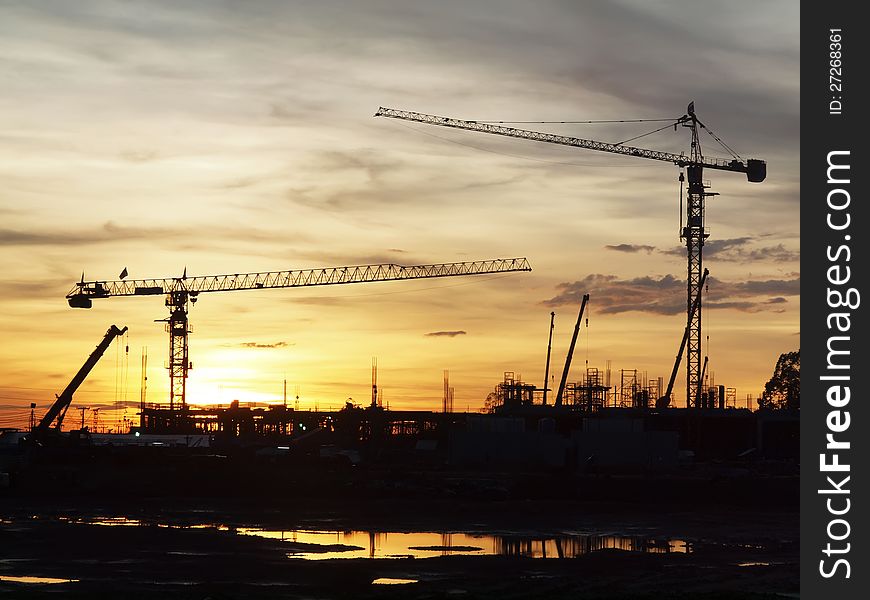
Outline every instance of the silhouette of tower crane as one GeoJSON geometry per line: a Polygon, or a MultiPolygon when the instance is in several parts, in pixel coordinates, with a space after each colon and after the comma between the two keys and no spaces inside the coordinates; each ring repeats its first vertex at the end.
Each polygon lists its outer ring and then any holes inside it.
{"type": "Polygon", "coordinates": [[[186,381],[191,364],[189,360],[188,345],[189,324],[188,319],[189,306],[197,301],[199,294],[210,292],[317,286],[489,274],[532,270],[526,258],[512,258],[477,261],[409,266],[390,264],[379,264],[315,269],[188,277],[185,270],[182,277],[172,278],[84,282],[84,276],[67,295],[69,305],[74,308],[92,308],[93,299],[157,295],[165,295],[165,303],[170,312],[169,318],[165,319],[169,342],[170,410],[186,409],[186,381]]]}
{"type": "MultiPolygon", "coordinates": [[[[673,122],[673,127],[682,126],[691,130],[691,143],[689,155],[638,148],[620,143],[610,143],[507,127],[489,122],[463,120],[409,111],[380,107],[374,115],[427,124],[556,144],[673,163],[687,172],[688,188],[685,226],[681,227],[680,236],[685,242],[687,250],[687,325],[689,332],[687,347],[687,379],[686,383],[687,405],[691,405],[692,399],[697,397],[701,374],[701,310],[700,301],[693,312],[693,304],[696,297],[700,297],[703,267],[702,254],[704,244],[708,235],[704,223],[706,197],[716,194],[707,191],[708,185],[703,182],[703,168],[745,173],[749,182],[758,183],[766,178],[766,162],[758,159],[743,159],[735,153],[696,117],[693,102],[688,105],[687,113],[673,122]],[[698,132],[704,128],[732,155],[731,159],[704,158],[698,132]]],[[[682,185],[683,177],[682,171],[679,177],[682,185]]]]}

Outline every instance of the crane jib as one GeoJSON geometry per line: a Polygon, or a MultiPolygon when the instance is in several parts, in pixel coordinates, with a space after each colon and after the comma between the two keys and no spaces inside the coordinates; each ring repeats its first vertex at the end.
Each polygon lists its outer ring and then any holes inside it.
{"type": "Polygon", "coordinates": [[[750,159],[745,162],[735,159],[706,158],[697,164],[690,158],[684,155],[598,141],[546,133],[474,121],[470,121],[416,112],[380,107],[374,115],[427,124],[544,142],[661,161],[670,162],[682,167],[693,165],[719,170],[746,173],[748,181],[755,183],[762,182],[766,177],[766,162],[758,159],[750,159]]]}
{"type": "Polygon", "coordinates": [[[299,287],[445,277],[528,271],[532,270],[526,258],[512,258],[465,262],[407,266],[392,264],[381,264],[331,268],[178,278],[84,282],[77,283],[67,295],[69,305],[74,308],[92,308],[92,299],[124,296],[142,296],[178,293],[192,297],[204,292],[299,287]]]}

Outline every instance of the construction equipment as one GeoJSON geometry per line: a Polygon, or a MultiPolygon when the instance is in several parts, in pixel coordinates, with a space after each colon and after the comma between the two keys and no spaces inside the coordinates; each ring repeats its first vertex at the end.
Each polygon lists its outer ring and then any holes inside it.
{"type": "Polygon", "coordinates": [[[37,439],[46,434],[56,419],[55,430],[60,431],[66,413],[73,399],[73,395],[111,344],[115,338],[127,331],[127,326],[120,329],[112,324],[96,348],[90,355],[76,374],[55,401],[33,430],[32,436],[37,439]]]}
{"type": "MultiPolygon", "coordinates": [[[[699,408],[710,408],[706,399],[702,396],[701,387],[699,386],[695,402],[695,406],[699,408]]],[[[708,363],[708,356],[705,356],[700,376],[700,380],[703,382],[706,370],[708,363]]]]}
{"type": "Polygon", "coordinates": [[[116,297],[165,295],[165,303],[171,315],[165,319],[169,340],[170,410],[186,410],[186,381],[191,364],[188,353],[188,335],[190,331],[188,321],[189,304],[195,303],[201,293],[209,292],[301,287],[474,275],[523,271],[532,271],[527,258],[512,258],[468,262],[405,266],[390,263],[330,268],[224,275],[188,277],[185,270],[181,278],[171,278],[85,282],[83,277],[67,295],[69,305],[74,308],[92,308],[93,299],[116,297]]]}
{"type": "Polygon", "coordinates": [[[542,404],[547,405],[547,393],[549,390],[549,373],[553,333],[555,312],[551,312],[547,354],[544,382],[543,391],[543,397],[542,404]]]}
{"type": "MultiPolygon", "coordinates": [[[[703,273],[698,286],[697,294],[690,308],[690,312],[687,319],[687,323],[669,380],[665,393],[656,402],[656,408],[668,408],[671,402],[671,396],[677,373],[687,341],[690,336],[694,313],[700,307],[701,299],[701,292],[709,272],[706,268],[703,273]]],[[[690,407],[690,397],[687,397],[687,407],[690,407]]]]}
{"type": "Polygon", "coordinates": [[[573,333],[562,376],[555,403],[556,408],[562,406],[563,395],[566,384],[575,346],[582,320],[586,305],[589,299],[589,294],[585,294],[582,298],[581,306],[573,333]]]}
{"type": "Polygon", "coordinates": [[[752,159],[744,160],[736,154],[696,117],[693,101],[687,108],[687,113],[674,121],[673,127],[682,126],[691,129],[691,146],[689,155],[664,152],[634,147],[619,143],[609,143],[515,128],[485,122],[461,120],[409,111],[380,107],[374,115],[440,126],[563,145],[673,163],[682,169],[686,169],[689,181],[686,211],[687,220],[685,226],[681,226],[680,237],[685,240],[687,251],[687,315],[690,325],[687,358],[687,399],[692,398],[700,387],[701,353],[701,304],[693,314],[691,307],[699,289],[702,270],[702,250],[708,234],[704,224],[705,198],[715,194],[706,191],[708,187],[703,181],[703,168],[745,173],[749,182],[758,183],[766,179],[766,164],[764,160],[752,159]],[[699,135],[699,129],[705,129],[726,149],[733,155],[731,159],[705,158],[702,153],[699,135]]]}

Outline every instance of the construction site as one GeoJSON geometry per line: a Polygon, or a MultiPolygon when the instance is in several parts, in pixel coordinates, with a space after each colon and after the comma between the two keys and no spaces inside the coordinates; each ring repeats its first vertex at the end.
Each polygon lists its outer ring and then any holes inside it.
{"type": "MultiPolygon", "coordinates": [[[[603,468],[641,471],[674,469],[698,461],[747,459],[797,459],[799,423],[795,414],[758,412],[751,394],[739,400],[736,389],[714,382],[702,351],[702,297],[709,271],[703,262],[703,249],[709,234],[705,222],[705,201],[712,193],[704,170],[742,173],[752,185],[765,181],[766,162],[756,159],[712,159],[702,155],[700,134],[707,129],[689,104],[687,112],[671,125],[690,130],[690,152],[678,154],[380,107],[375,116],[547,143],[669,163],[679,168],[680,198],[686,204],[679,231],[686,248],[686,324],[681,336],[675,331],[671,343],[677,352],[669,378],[629,369],[586,367],[578,376],[570,370],[590,294],[584,294],[558,384],[550,377],[555,313],[551,313],[543,384],[533,384],[508,370],[475,412],[455,412],[446,371],[441,411],[389,411],[378,396],[377,364],[373,361],[371,404],[348,404],[337,411],[300,410],[284,401],[281,405],[192,407],[187,400],[187,382],[190,365],[188,311],[205,293],[354,284],[531,271],[527,258],[515,258],[409,266],[390,264],[225,275],[134,279],[77,282],[66,296],[70,308],[87,309],[110,298],[162,296],[170,315],[163,320],[168,336],[169,396],[166,403],[146,403],[144,389],[137,417],[109,435],[100,431],[94,414],[93,430],[86,425],[83,407],[79,429],[63,432],[64,417],[73,404],[73,395],[111,343],[128,329],[113,325],[76,375],[41,419],[32,414],[30,431],[5,433],[21,447],[83,446],[163,446],[195,448],[251,447],[295,454],[302,448],[344,457],[355,464],[390,456],[437,465],[580,471],[603,468]],[[685,370],[685,408],[676,408],[674,387],[681,364],[685,370]]],[[[5,476],[13,482],[20,478],[13,468],[5,476]]],[[[725,149],[731,149],[713,134],[725,149]]]]}
{"type": "MultiPolygon", "coordinates": [[[[671,372],[658,375],[634,368],[613,368],[607,359],[598,366],[572,366],[579,334],[588,323],[589,292],[583,295],[564,361],[553,352],[554,315],[551,311],[548,340],[528,341],[541,346],[539,365],[493,365],[492,391],[471,410],[457,410],[446,370],[440,408],[396,411],[385,404],[378,385],[377,362],[372,363],[371,400],[330,410],[302,409],[284,394],[283,402],[259,406],[235,401],[227,405],[191,405],[187,384],[195,347],[189,344],[189,313],[194,304],[213,293],[324,286],[515,273],[518,278],[533,269],[525,257],[405,266],[390,263],[225,275],[191,276],[85,281],[84,274],[65,296],[71,309],[91,309],[115,298],[162,297],[166,308],[168,398],[148,403],[143,388],[136,415],[107,433],[76,393],[108,348],[128,330],[113,324],[42,416],[31,407],[30,427],[4,430],[0,436],[0,484],[6,498],[43,500],[59,490],[69,499],[168,499],[172,507],[197,497],[217,501],[279,503],[305,520],[323,512],[343,514],[347,498],[381,531],[392,515],[420,511],[438,515],[461,506],[468,514],[456,528],[484,519],[494,528],[519,517],[523,506],[555,507],[560,515],[584,507],[640,507],[644,514],[709,507],[712,513],[745,510],[761,497],[788,507],[796,503],[800,416],[794,410],[760,410],[755,397],[713,379],[703,347],[703,297],[708,273],[702,253],[709,234],[705,221],[705,200],[714,194],[704,176],[709,170],[744,175],[753,186],[766,178],[765,160],[703,156],[699,137],[706,128],[689,104],[685,114],[668,125],[690,131],[690,151],[678,154],[380,107],[376,116],[663,162],[679,169],[681,211],[680,234],[686,255],[685,326],[660,344],[673,359],[671,372]],[[525,381],[519,372],[536,370],[545,364],[542,381],[525,381]],[[682,401],[677,403],[676,382],[681,369],[686,380],[682,401]]],[[[666,554],[687,568],[705,551],[701,539],[717,526],[709,522],[686,527],[677,520],[666,525],[695,539],[695,554],[680,540],[617,537],[543,540],[499,538],[497,555],[566,557],[566,547],[584,555],[619,548],[645,562],[640,571],[658,571],[649,558],[655,553],[666,554]]],[[[101,516],[86,511],[65,516],[71,522],[99,524],[101,516]]],[[[487,563],[486,593],[498,591],[493,579],[497,563],[487,563]]],[[[461,553],[464,546],[444,538],[439,553],[461,553]]],[[[154,523],[172,530],[192,526],[171,519],[154,523]]],[[[796,549],[791,545],[771,553],[792,561],[796,549]]],[[[717,560],[733,563],[735,556],[720,548],[717,560]]],[[[391,577],[410,568],[403,562],[388,572],[391,577]]],[[[373,533],[369,557],[375,557],[377,544],[373,533]]],[[[437,527],[431,517],[418,527],[437,527]]],[[[223,524],[196,524],[219,531],[223,524]]],[[[362,579],[374,577],[367,566],[362,579]]]]}
{"type": "MultiPolygon", "coordinates": [[[[705,222],[705,199],[716,194],[704,178],[705,169],[743,174],[752,185],[763,182],[767,174],[764,160],[739,158],[716,134],[710,134],[733,155],[730,159],[706,158],[701,150],[701,133],[708,130],[695,114],[694,103],[689,103],[686,113],[672,123],[674,129],[685,128],[690,132],[690,152],[677,154],[458,119],[380,107],[374,116],[565,146],[669,163],[679,168],[680,202],[686,201],[679,232],[686,249],[686,324],[681,336],[674,335],[675,358],[669,379],[626,368],[612,373],[609,362],[605,369],[587,366],[579,378],[571,379],[571,365],[589,296],[584,294],[557,390],[550,378],[554,316],[551,312],[543,385],[528,383],[508,370],[482,405],[482,415],[453,413],[452,391],[446,380],[441,412],[386,411],[378,397],[376,362],[373,366],[371,405],[364,408],[351,404],[336,413],[297,410],[284,404],[252,409],[239,406],[194,408],[188,405],[186,389],[190,362],[188,312],[204,293],[354,284],[531,271],[527,258],[502,259],[410,266],[390,264],[208,276],[156,278],[103,281],[78,281],[66,296],[70,308],[89,309],[108,298],[163,296],[170,315],[164,319],[168,340],[169,402],[146,405],[143,391],[137,422],[131,419],[126,435],[206,435],[212,443],[277,439],[287,442],[319,436],[348,445],[384,443],[388,440],[424,440],[427,436],[439,439],[443,448],[451,433],[462,429],[569,435],[573,432],[614,428],[628,432],[672,432],[676,437],[666,463],[676,466],[678,452],[718,459],[736,456],[743,452],[797,457],[797,420],[787,434],[755,413],[751,394],[738,401],[736,389],[715,383],[707,370],[708,356],[702,356],[702,295],[709,272],[703,261],[703,247],[709,235],[705,222]],[[675,409],[674,386],[681,363],[685,365],[685,409],[675,409]],[[691,434],[696,422],[722,433],[691,434]]],[[[50,433],[59,434],[74,393],[113,340],[127,330],[113,325],[80,371],[37,424],[34,416],[29,438],[43,438],[50,433]]],[[[606,463],[611,452],[602,447],[595,455],[606,463]]],[[[83,413],[79,435],[86,439],[88,432],[83,413]]]]}

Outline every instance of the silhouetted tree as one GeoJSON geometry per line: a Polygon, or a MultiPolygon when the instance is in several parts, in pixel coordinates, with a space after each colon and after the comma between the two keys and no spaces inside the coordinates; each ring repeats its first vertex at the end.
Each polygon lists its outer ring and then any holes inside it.
{"type": "Polygon", "coordinates": [[[760,408],[791,409],[800,409],[800,350],[795,351],[781,354],[776,364],[773,375],[766,384],[759,402],[760,408]]]}

